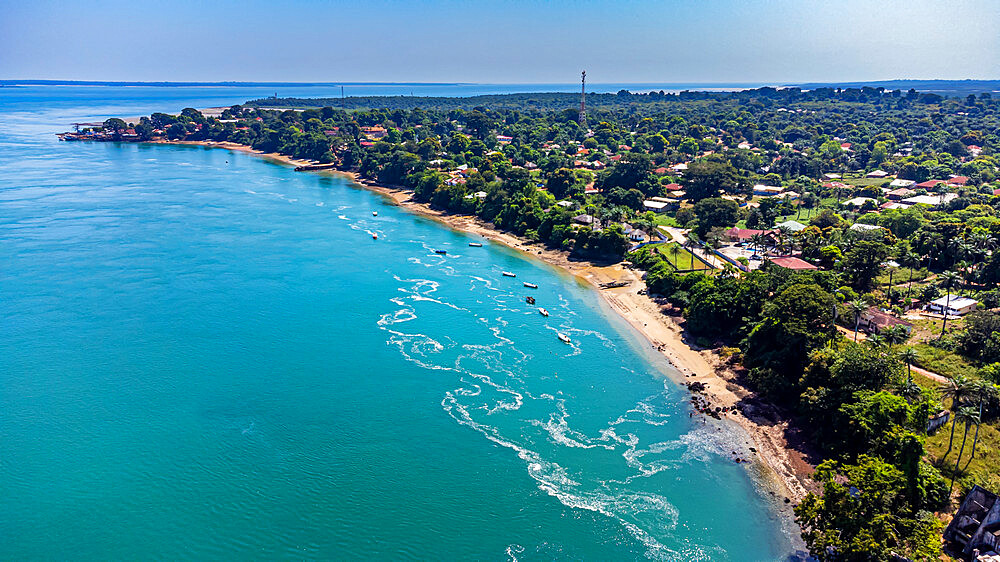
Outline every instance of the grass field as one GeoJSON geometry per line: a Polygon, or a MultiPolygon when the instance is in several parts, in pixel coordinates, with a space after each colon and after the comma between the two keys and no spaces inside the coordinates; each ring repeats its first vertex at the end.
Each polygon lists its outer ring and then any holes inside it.
{"type": "Polygon", "coordinates": [[[706,269],[709,267],[699,259],[698,259],[676,242],[670,242],[672,243],[660,244],[655,247],[666,259],[672,266],[679,270],[706,269]],[[677,249],[676,253],[673,252],[673,248],[677,249]]]}

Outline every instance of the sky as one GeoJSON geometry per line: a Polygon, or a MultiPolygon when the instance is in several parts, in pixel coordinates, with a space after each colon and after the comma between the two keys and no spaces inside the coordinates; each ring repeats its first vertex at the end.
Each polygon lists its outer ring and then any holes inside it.
{"type": "Polygon", "coordinates": [[[584,68],[593,83],[788,83],[907,79],[1000,79],[1000,0],[826,0],[554,1],[494,0],[352,1],[166,0],[0,1],[0,79],[118,80],[125,81],[218,81],[568,83],[576,81],[584,68]]]}

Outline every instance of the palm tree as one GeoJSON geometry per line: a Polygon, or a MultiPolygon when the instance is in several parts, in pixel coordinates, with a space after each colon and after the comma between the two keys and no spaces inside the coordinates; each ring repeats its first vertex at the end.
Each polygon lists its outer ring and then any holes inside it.
{"type": "Polygon", "coordinates": [[[890,345],[899,345],[905,342],[909,337],[909,333],[904,326],[893,326],[882,331],[881,334],[885,340],[890,345]]]}
{"type": "Polygon", "coordinates": [[[902,384],[899,389],[899,394],[907,400],[907,402],[912,404],[917,398],[919,398],[922,392],[921,387],[911,381],[902,384]]]}
{"type": "Polygon", "coordinates": [[[915,267],[919,266],[921,258],[917,253],[909,252],[903,256],[903,262],[910,270],[909,280],[908,283],[906,297],[907,301],[910,297],[913,277],[915,267]]]}
{"type": "Polygon", "coordinates": [[[676,270],[680,269],[677,264],[677,256],[681,249],[679,245],[675,243],[670,245],[668,252],[673,256],[674,260],[673,264],[676,270]]]}
{"type": "Polygon", "coordinates": [[[912,374],[911,370],[912,364],[918,360],[918,355],[912,347],[907,347],[901,351],[899,355],[900,360],[904,361],[907,366],[907,384],[912,384],[912,374]]]}
{"type": "Polygon", "coordinates": [[[951,296],[950,289],[959,278],[958,274],[952,271],[946,271],[941,275],[946,293],[946,303],[943,315],[942,331],[939,339],[944,337],[947,322],[951,296]]]}
{"type": "Polygon", "coordinates": [[[991,383],[984,381],[975,381],[972,385],[972,392],[978,399],[976,427],[969,464],[975,457],[975,455],[984,403],[987,399],[995,399],[998,395],[998,387],[991,383]]]}
{"type": "Polygon", "coordinates": [[[754,255],[756,255],[757,251],[763,246],[764,242],[764,237],[760,234],[755,234],[750,237],[750,244],[754,249],[754,255]]]}
{"type": "Polygon", "coordinates": [[[868,336],[867,340],[870,346],[876,348],[883,346],[887,343],[885,337],[877,333],[868,336]]]}
{"type": "Polygon", "coordinates": [[[965,425],[962,444],[960,450],[952,477],[950,491],[952,490],[959,470],[959,464],[963,454],[969,430],[969,426],[973,423],[979,424],[980,416],[974,408],[966,406],[959,409],[955,414],[956,420],[960,419],[965,425]]]}
{"type": "Polygon", "coordinates": [[[854,313],[855,319],[854,336],[854,340],[856,343],[858,333],[861,315],[867,308],[865,303],[860,300],[855,300],[849,303],[850,310],[854,313]]]}
{"type": "Polygon", "coordinates": [[[954,434],[957,418],[954,414],[961,408],[964,401],[971,393],[971,381],[966,377],[962,375],[958,375],[942,385],[939,389],[941,393],[942,399],[951,399],[952,421],[952,425],[948,448],[942,457],[942,460],[947,457],[952,449],[954,434]]]}

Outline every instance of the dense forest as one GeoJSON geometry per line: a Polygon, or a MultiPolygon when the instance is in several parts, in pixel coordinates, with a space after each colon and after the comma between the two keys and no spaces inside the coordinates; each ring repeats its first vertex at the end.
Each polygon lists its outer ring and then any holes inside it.
{"type": "Polygon", "coordinates": [[[700,92],[590,95],[584,122],[574,94],[522,94],[465,98],[356,98],[322,100],[272,99],[231,107],[214,119],[188,108],[177,116],[158,113],[133,124],[109,118],[101,133],[113,138],[229,141],[351,170],[371,181],[411,189],[418,200],[447,211],[475,215],[497,227],[585,258],[629,262],[644,272],[649,291],[682,312],[687,330],[703,345],[715,348],[745,374],[745,383],[794,419],[825,459],[815,471],[816,489],[795,510],[811,553],[822,560],[886,560],[892,553],[926,561],[940,558],[942,517],[973,483],[998,489],[997,475],[1000,354],[1000,188],[1000,101],[987,94],[945,97],[934,93],[866,88],[762,89],[730,93],[700,92]],[[731,227],[753,230],[752,255],[795,256],[817,269],[793,271],[766,261],[760,268],[725,266],[696,271],[678,265],[678,251],[708,255],[721,246],[731,227]],[[952,293],[976,298],[980,309],[964,318],[913,319],[911,329],[892,327],[859,339],[860,318],[870,309],[896,318],[952,293]],[[664,228],[684,229],[687,249],[656,243],[664,228]],[[928,432],[928,418],[945,408],[951,423],[940,432],[928,432]],[[936,371],[946,385],[913,370],[917,366],[936,371]],[[782,196],[759,196],[760,185],[782,196]]]}

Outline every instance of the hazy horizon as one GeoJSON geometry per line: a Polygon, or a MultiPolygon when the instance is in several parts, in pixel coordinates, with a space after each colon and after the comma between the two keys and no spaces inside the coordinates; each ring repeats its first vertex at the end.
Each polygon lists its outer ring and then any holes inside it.
{"type": "Polygon", "coordinates": [[[331,76],[347,77],[358,83],[558,84],[575,82],[584,68],[593,83],[791,84],[814,82],[868,82],[918,76],[922,79],[986,79],[1000,67],[1000,35],[993,29],[1000,18],[999,0],[966,0],[943,5],[929,0],[883,2],[875,6],[856,0],[838,3],[722,0],[698,3],[636,1],[622,4],[608,2],[572,3],[561,0],[539,4],[522,0],[485,4],[470,4],[440,0],[415,5],[384,0],[361,4],[304,0],[277,5],[258,1],[205,3],[185,1],[170,4],[105,0],[82,5],[43,0],[28,4],[3,4],[0,14],[0,76],[29,80],[225,82],[260,82],[253,77],[267,76],[273,82],[332,83],[331,76]]]}

